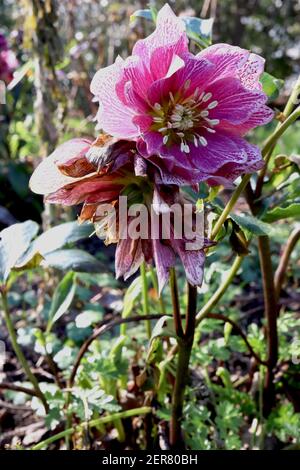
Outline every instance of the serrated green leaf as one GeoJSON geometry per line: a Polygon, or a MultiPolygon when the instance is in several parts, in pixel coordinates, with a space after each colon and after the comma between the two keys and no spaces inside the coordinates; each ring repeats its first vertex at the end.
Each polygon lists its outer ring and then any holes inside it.
{"type": "Polygon", "coordinates": [[[76,278],[75,273],[69,271],[64,277],[55,289],[49,313],[49,317],[47,327],[47,333],[52,329],[53,324],[67,312],[73,300],[75,294],[76,288],[76,278]]]}
{"type": "Polygon", "coordinates": [[[271,223],[277,221],[281,219],[292,218],[299,219],[300,217],[300,203],[293,203],[286,207],[277,207],[268,212],[264,217],[264,221],[271,223]]]}
{"type": "Polygon", "coordinates": [[[282,79],[278,79],[266,72],[264,72],[261,77],[260,81],[262,85],[264,93],[268,96],[269,100],[271,101],[277,98],[279,94],[280,90],[283,86],[284,82],[282,79]]]}
{"type": "Polygon", "coordinates": [[[251,215],[242,214],[244,215],[231,214],[231,219],[243,229],[250,233],[251,234],[259,236],[268,235],[272,232],[272,227],[266,223],[251,215]]]}

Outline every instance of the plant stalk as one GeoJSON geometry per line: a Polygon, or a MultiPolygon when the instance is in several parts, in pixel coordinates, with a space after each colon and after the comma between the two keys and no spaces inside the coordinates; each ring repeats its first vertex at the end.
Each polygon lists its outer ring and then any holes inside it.
{"type": "MultiPolygon", "coordinates": [[[[143,312],[145,316],[149,315],[150,310],[149,306],[148,291],[148,285],[146,271],[146,265],[144,261],[141,265],[140,270],[141,277],[142,283],[142,296],[143,312]]],[[[145,320],[147,336],[150,340],[152,334],[151,325],[151,321],[149,320],[145,320]]]]}
{"type": "Polygon", "coordinates": [[[268,236],[260,236],[258,239],[259,255],[263,282],[265,313],[267,325],[267,341],[268,355],[267,364],[268,362],[264,391],[264,412],[265,416],[268,416],[274,404],[275,397],[274,382],[274,369],[278,360],[278,336],[277,325],[278,307],[275,292],[273,271],[270,248],[270,241],[268,236]]]}
{"type": "Polygon", "coordinates": [[[17,338],[13,323],[10,315],[7,298],[7,295],[3,287],[1,290],[2,303],[5,321],[13,349],[27,377],[31,383],[34,389],[36,396],[42,401],[46,414],[49,408],[46,399],[39,386],[39,384],[36,378],[32,372],[28,363],[17,341],[17,338]]]}
{"type": "Polygon", "coordinates": [[[175,383],[172,399],[172,413],[170,425],[170,442],[171,448],[182,449],[185,447],[182,435],[181,424],[183,413],[183,406],[185,389],[188,379],[188,368],[193,344],[196,322],[197,296],[197,288],[188,284],[188,302],[186,318],[186,326],[185,331],[182,335],[177,337],[178,349],[178,358],[175,383]]]}

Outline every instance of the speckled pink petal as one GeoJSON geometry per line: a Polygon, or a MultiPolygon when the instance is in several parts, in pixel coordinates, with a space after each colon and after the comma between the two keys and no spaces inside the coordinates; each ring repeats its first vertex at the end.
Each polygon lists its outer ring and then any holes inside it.
{"type": "Polygon", "coordinates": [[[204,58],[208,60],[215,65],[215,70],[211,80],[218,79],[228,76],[235,76],[237,71],[246,63],[249,57],[250,52],[244,49],[234,46],[227,44],[220,43],[208,47],[203,50],[197,54],[196,58],[204,58]]]}
{"type": "Polygon", "coordinates": [[[98,123],[98,127],[102,129],[109,134],[115,137],[128,139],[136,137],[138,133],[136,126],[131,122],[135,112],[122,103],[116,93],[116,85],[121,78],[121,74],[123,62],[122,58],[118,58],[114,64],[105,68],[99,70],[95,75],[91,83],[91,91],[95,96],[99,102],[99,110],[96,117],[98,123]]]}
{"type": "Polygon", "coordinates": [[[212,92],[212,100],[216,100],[219,104],[209,112],[209,118],[214,119],[222,119],[234,124],[239,125],[244,122],[247,121],[250,116],[264,105],[267,99],[265,94],[259,91],[246,89],[240,82],[239,79],[232,77],[226,77],[228,78],[221,79],[207,85],[206,92],[212,92]]]}
{"type": "Polygon", "coordinates": [[[157,239],[153,239],[152,241],[154,262],[157,270],[157,274],[159,287],[159,296],[161,293],[163,288],[167,281],[169,277],[169,269],[175,265],[175,257],[174,252],[171,247],[167,246],[157,239]]]}
{"type": "Polygon", "coordinates": [[[141,240],[133,240],[128,237],[125,239],[121,239],[118,243],[116,250],[115,257],[115,265],[116,277],[118,278],[123,276],[126,281],[129,277],[137,271],[144,259],[142,248],[141,240]]]}
{"type": "Polygon", "coordinates": [[[246,88],[251,89],[256,89],[261,90],[262,86],[259,81],[260,77],[264,71],[265,59],[260,56],[256,54],[251,53],[248,58],[246,62],[238,71],[238,75],[242,83],[246,88]]]}
{"type": "Polygon", "coordinates": [[[184,267],[186,273],[187,279],[190,284],[194,286],[201,286],[203,280],[205,257],[205,253],[201,250],[186,250],[185,243],[183,240],[179,240],[173,239],[172,243],[180,258],[184,267]]]}
{"type": "Polygon", "coordinates": [[[274,111],[266,105],[262,105],[259,110],[250,115],[246,121],[242,123],[237,126],[225,120],[220,122],[220,127],[225,130],[227,130],[232,133],[243,136],[251,130],[258,126],[264,125],[272,121],[274,117],[274,111]]]}

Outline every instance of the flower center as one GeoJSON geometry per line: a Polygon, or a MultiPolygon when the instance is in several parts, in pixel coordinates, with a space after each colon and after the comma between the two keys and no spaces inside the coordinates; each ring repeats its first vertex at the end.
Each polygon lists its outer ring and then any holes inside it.
{"type": "MultiPolygon", "coordinates": [[[[190,141],[197,147],[200,145],[207,146],[208,142],[204,136],[205,132],[216,133],[214,126],[219,125],[219,119],[210,119],[209,114],[211,110],[217,107],[218,101],[213,99],[212,93],[203,91],[200,95],[198,87],[192,95],[186,98],[169,93],[169,99],[162,104],[156,102],[151,113],[153,121],[151,129],[161,133],[163,137],[163,144],[170,146],[173,144],[180,144],[181,152],[190,153],[190,141]]],[[[186,90],[190,85],[189,79],[184,85],[186,90]]]]}

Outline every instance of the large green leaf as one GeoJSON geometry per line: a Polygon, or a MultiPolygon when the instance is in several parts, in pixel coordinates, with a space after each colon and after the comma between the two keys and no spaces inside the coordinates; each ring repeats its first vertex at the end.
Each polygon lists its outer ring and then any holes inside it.
{"type": "Polygon", "coordinates": [[[290,218],[290,217],[298,219],[300,218],[300,203],[293,203],[286,207],[277,207],[268,212],[264,217],[264,221],[271,223],[277,221],[281,219],[290,218]]]}
{"type": "Polygon", "coordinates": [[[73,300],[75,294],[76,288],[76,277],[74,272],[68,272],[60,282],[56,288],[54,292],[49,314],[48,322],[47,327],[47,332],[49,332],[56,321],[63,315],[67,312],[73,300]]]}
{"type": "Polygon", "coordinates": [[[26,221],[26,222],[14,224],[0,232],[0,281],[6,282],[7,279],[11,271],[28,249],[32,239],[35,237],[39,229],[39,225],[35,222],[31,220],[26,221]]]}
{"type": "Polygon", "coordinates": [[[87,238],[93,233],[94,229],[93,225],[88,224],[84,224],[80,225],[77,221],[72,221],[61,224],[55,227],[51,228],[36,238],[32,245],[31,249],[44,255],[50,253],[63,247],[67,244],[76,242],[82,239],[87,238]]]}
{"type": "Polygon", "coordinates": [[[212,18],[206,19],[202,19],[195,17],[182,17],[185,24],[188,37],[193,40],[198,44],[203,47],[207,47],[211,44],[212,36],[212,31],[214,19],[212,18]]]}
{"type": "Polygon", "coordinates": [[[130,314],[133,308],[135,302],[137,298],[141,295],[142,287],[142,281],[141,276],[140,276],[133,280],[133,281],[127,290],[124,297],[123,309],[122,314],[122,318],[127,318],[130,314]]]}
{"type": "Polygon", "coordinates": [[[149,9],[144,9],[136,10],[130,17],[130,21],[133,21],[137,19],[138,18],[146,19],[146,20],[155,22],[156,21],[157,11],[153,8],[149,9]]]}
{"type": "Polygon", "coordinates": [[[269,235],[272,231],[272,227],[266,223],[262,221],[251,215],[247,215],[245,214],[241,215],[231,214],[231,216],[230,216],[237,225],[238,225],[244,230],[253,235],[261,236],[265,235],[269,235]]]}
{"type": "Polygon", "coordinates": [[[103,272],[103,266],[101,262],[97,260],[94,256],[82,250],[78,249],[61,249],[44,255],[44,259],[43,264],[49,267],[52,267],[64,271],[71,270],[75,272],[103,272]]]}

